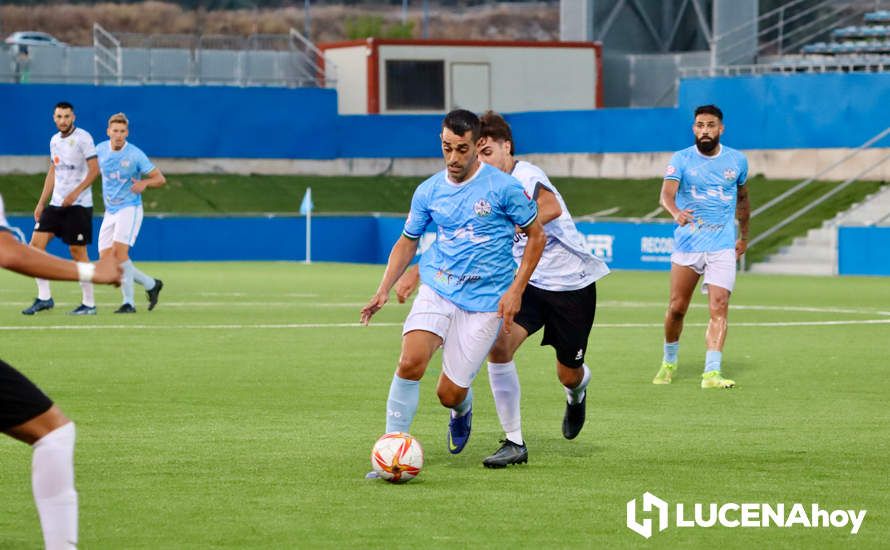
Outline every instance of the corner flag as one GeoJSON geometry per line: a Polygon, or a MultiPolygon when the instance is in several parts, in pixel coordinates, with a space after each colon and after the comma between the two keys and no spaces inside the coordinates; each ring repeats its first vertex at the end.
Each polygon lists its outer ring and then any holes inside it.
{"type": "Polygon", "coordinates": [[[300,214],[306,216],[306,252],[305,263],[311,263],[311,213],[314,207],[311,196],[311,187],[307,187],[307,189],[302,200],[300,207],[300,214]]]}
{"type": "Polygon", "coordinates": [[[314,205],[312,201],[311,191],[311,187],[308,187],[305,193],[300,206],[300,215],[309,215],[313,209],[314,205]]]}

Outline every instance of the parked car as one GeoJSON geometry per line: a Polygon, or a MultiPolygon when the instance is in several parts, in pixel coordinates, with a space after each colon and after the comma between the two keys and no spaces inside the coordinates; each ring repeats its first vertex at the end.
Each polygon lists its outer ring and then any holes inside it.
{"type": "Polygon", "coordinates": [[[6,45],[11,47],[32,46],[48,46],[65,47],[67,44],[46,33],[35,31],[18,31],[9,35],[4,41],[6,45]]]}

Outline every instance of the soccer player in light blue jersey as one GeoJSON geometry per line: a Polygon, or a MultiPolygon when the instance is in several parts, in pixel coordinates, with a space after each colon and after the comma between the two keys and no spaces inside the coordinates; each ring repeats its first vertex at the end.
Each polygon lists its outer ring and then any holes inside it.
{"type": "Polygon", "coordinates": [[[138,147],[126,141],[129,134],[127,117],[121,112],[110,117],[107,132],[109,140],[98,144],[97,150],[102,178],[103,200],[106,208],[99,236],[99,247],[100,257],[114,255],[121,264],[124,274],[121,288],[124,302],[114,313],[135,313],[134,296],[134,280],[145,288],[148,299],[148,311],[152,310],[157,304],[163,282],[145,274],[135,267],[129,257],[129,249],[135,244],[143,218],[142,193],[146,188],[160,188],[167,181],[161,172],[138,147]]]}
{"type": "Polygon", "coordinates": [[[666,171],[659,201],[678,224],[674,236],[674,251],[671,257],[670,300],[665,319],[664,353],[662,366],[653,380],[654,384],[670,384],[677,369],[679,342],[685,316],[694,290],[700,278],[704,275],[702,291],[708,294],[710,317],[706,333],[706,358],[701,388],[733,388],[736,382],[721,376],[722,353],[727,331],[728,302],[735,282],[737,259],[746,251],[749,225],[750,209],[747,184],[748,164],[744,154],[719,143],[724,130],[722,110],[712,104],[696,108],[693,129],[696,144],[674,154],[666,171]],[[734,222],[737,218],[739,229],[738,237],[734,222]]]}
{"type": "Polygon", "coordinates": [[[461,453],[470,436],[472,412],[471,385],[503,324],[503,330],[509,332],[521,305],[522,295],[542,253],[545,237],[534,202],[514,177],[479,161],[480,121],[476,115],[466,110],[454,110],[443,121],[441,143],[446,169],[429,178],[416,189],[402,235],[393,247],[381,282],[375,294],[361,312],[361,322],[366,325],[388,300],[390,291],[416,254],[419,239],[430,221],[437,225],[437,238],[420,262],[421,289],[404,324],[401,353],[387,399],[386,432],[409,432],[419,400],[419,383],[436,348],[443,347],[443,365],[437,388],[440,403],[452,411],[446,441],[451,454],[461,453]],[[526,249],[517,271],[512,255],[513,237],[517,225],[528,238],[526,249]]]}

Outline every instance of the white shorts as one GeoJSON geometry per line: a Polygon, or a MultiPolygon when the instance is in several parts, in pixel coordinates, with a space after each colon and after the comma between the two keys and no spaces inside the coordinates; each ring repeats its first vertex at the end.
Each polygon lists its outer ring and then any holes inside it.
{"type": "Polygon", "coordinates": [[[415,330],[422,330],[433,333],[441,337],[443,341],[443,373],[455,384],[464,388],[469,388],[480,369],[497,337],[501,324],[496,312],[470,312],[460,308],[425,285],[421,285],[411,310],[404,324],[403,335],[415,330]]]}
{"type": "Polygon", "coordinates": [[[114,213],[105,212],[99,233],[98,243],[98,247],[100,251],[111,248],[114,242],[122,243],[132,247],[135,243],[143,220],[143,209],[142,205],[125,207],[114,213]]]}
{"type": "Polygon", "coordinates": [[[726,249],[713,252],[673,252],[671,256],[671,263],[691,268],[700,275],[705,274],[702,286],[702,292],[706,294],[709,285],[714,285],[732,292],[736,276],[736,255],[734,249],[726,249]]]}

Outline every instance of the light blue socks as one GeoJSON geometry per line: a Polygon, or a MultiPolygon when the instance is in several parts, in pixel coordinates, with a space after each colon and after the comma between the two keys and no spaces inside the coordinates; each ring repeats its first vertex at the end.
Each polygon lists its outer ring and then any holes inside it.
{"type": "Polygon", "coordinates": [[[710,350],[706,352],[705,370],[704,371],[705,373],[713,371],[720,371],[721,367],[722,356],[722,352],[718,351],[710,351],[710,350]]]}
{"type": "Polygon", "coordinates": [[[408,433],[417,410],[420,392],[420,381],[406,380],[394,374],[387,402],[386,432],[404,432],[408,433]]]}
{"type": "Polygon", "coordinates": [[[679,346],[679,341],[670,343],[664,342],[664,353],[663,360],[668,363],[675,364],[677,363],[679,346]]]}

